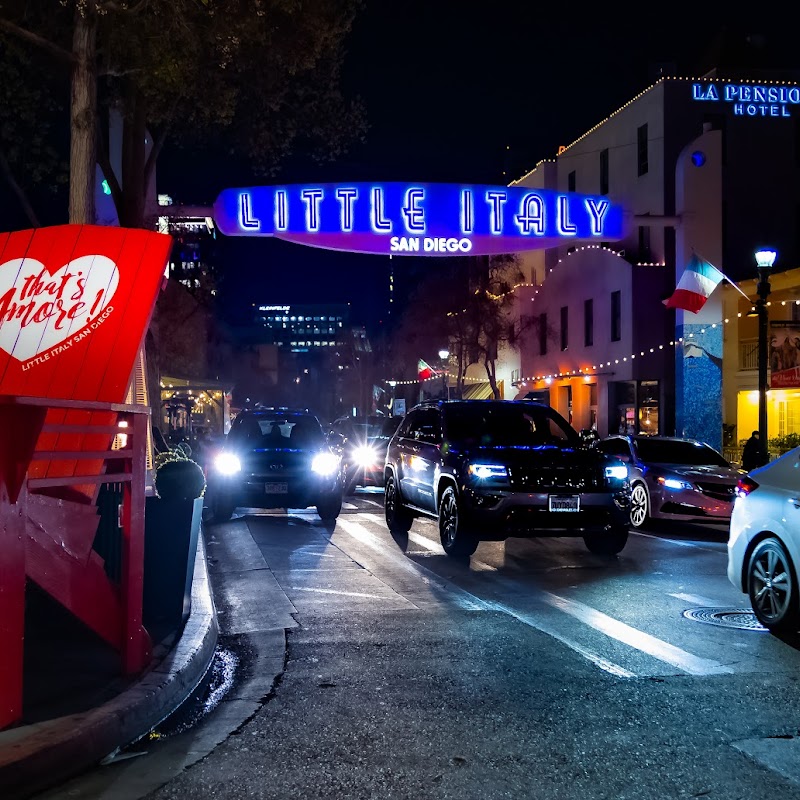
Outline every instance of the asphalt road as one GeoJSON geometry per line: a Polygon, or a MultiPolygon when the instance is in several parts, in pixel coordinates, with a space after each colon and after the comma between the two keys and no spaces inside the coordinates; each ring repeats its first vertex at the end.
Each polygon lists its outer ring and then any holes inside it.
{"type": "Polygon", "coordinates": [[[799,645],[754,628],[746,599],[726,579],[726,530],[719,526],[665,526],[635,534],[618,558],[604,558],[588,553],[580,537],[483,543],[468,564],[444,556],[433,521],[417,520],[408,536],[391,537],[382,520],[382,494],[360,491],[331,528],[311,512],[255,512],[205,530],[222,635],[219,669],[193,705],[118,761],[48,794],[47,798],[303,798],[719,798],[800,798],[799,645]],[[743,627],[697,622],[684,612],[743,627]]]}

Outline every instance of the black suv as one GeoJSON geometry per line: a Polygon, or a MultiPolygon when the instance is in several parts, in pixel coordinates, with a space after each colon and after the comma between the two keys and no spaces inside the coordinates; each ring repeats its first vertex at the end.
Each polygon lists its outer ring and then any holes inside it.
{"type": "Polygon", "coordinates": [[[408,532],[415,514],[437,517],[442,545],[449,556],[471,556],[480,540],[504,540],[509,537],[582,536],[590,552],[611,555],[621,552],[628,538],[630,487],[625,463],[596,449],[551,407],[536,402],[493,400],[457,400],[424,403],[412,409],[390,441],[385,468],[385,518],[391,532],[408,532]]]}
{"type": "Polygon", "coordinates": [[[214,522],[229,520],[236,507],[275,508],[304,508],[314,505],[320,517],[326,522],[335,520],[342,509],[343,475],[341,458],[330,446],[317,417],[307,411],[278,408],[257,408],[240,412],[234,421],[222,449],[216,453],[208,469],[208,502],[214,522]]]}

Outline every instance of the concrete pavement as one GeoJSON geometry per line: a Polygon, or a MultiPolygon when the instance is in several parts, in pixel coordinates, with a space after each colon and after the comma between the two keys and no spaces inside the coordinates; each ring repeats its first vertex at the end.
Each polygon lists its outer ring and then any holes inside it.
{"type": "MultiPolygon", "coordinates": [[[[95,694],[88,697],[89,706],[77,713],[60,714],[61,709],[69,706],[69,698],[50,696],[36,708],[33,721],[0,732],[0,797],[9,800],[27,797],[59,783],[101,762],[122,748],[145,735],[182,703],[202,680],[214,656],[219,630],[209,576],[204,537],[199,536],[192,591],[192,608],[188,621],[180,632],[172,635],[155,647],[152,665],[138,680],[126,684],[97,665],[95,694]]],[[[95,662],[71,661],[67,654],[59,666],[60,672],[74,668],[82,673],[73,677],[84,686],[93,678],[84,673],[95,666],[95,662]]]]}

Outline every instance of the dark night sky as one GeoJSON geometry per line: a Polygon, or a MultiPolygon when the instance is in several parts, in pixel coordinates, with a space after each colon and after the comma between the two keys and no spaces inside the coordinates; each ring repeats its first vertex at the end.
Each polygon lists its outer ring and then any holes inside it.
{"type": "MultiPolygon", "coordinates": [[[[366,141],[353,148],[346,159],[320,168],[299,152],[276,179],[282,182],[383,180],[504,183],[518,177],[542,159],[555,157],[558,146],[569,144],[652,83],[665,65],[667,74],[696,75],[732,15],[697,9],[702,4],[596,4],[586,13],[582,3],[538,3],[515,0],[367,0],[349,41],[346,88],[365,99],[370,126],[366,141]]],[[[268,239],[219,239],[218,250],[236,297],[269,302],[352,302],[355,320],[373,325],[380,315],[370,299],[380,294],[387,278],[387,258],[328,252],[268,239]]],[[[158,163],[158,191],[170,193],[177,202],[210,204],[222,188],[259,182],[244,164],[226,159],[213,160],[167,145],[158,163]]],[[[762,13],[728,35],[767,34],[772,53],[782,53],[792,33],[778,12],[759,5],[762,13]],[[758,30],[762,19],[774,30],[758,30]]],[[[413,259],[394,259],[396,269],[413,259]]],[[[4,206],[7,192],[0,192],[4,206]]]]}
{"type": "MultiPolygon", "coordinates": [[[[285,182],[381,180],[505,183],[523,174],[543,158],[554,158],[559,145],[570,143],[656,80],[662,65],[668,74],[693,75],[723,29],[722,18],[708,11],[680,13],[676,5],[658,5],[645,14],[642,6],[601,5],[596,12],[581,16],[576,5],[525,3],[512,0],[469,2],[452,0],[368,0],[350,39],[347,79],[349,89],[365,99],[371,126],[366,140],[340,162],[320,168],[299,155],[281,177],[285,182]]],[[[388,270],[386,258],[315,250],[272,240],[222,240],[219,247],[239,296],[251,289],[268,302],[352,302],[355,319],[374,327],[380,312],[370,300],[382,293],[388,270]]],[[[173,174],[161,168],[165,188],[175,196],[212,201],[219,189],[236,184],[230,170],[214,177],[193,171],[206,185],[189,186],[183,168],[173,174]]],[[[239,186],[254,182],[245,167],[239,174],[239,186]]],[[[394,259],[396,271],[413,259],[394,259]]],[[[424,266],[431,269],[437,262],[428,259],[424,266]]],[[[733,33],[761,33],[756,28],[733,33]]]]}

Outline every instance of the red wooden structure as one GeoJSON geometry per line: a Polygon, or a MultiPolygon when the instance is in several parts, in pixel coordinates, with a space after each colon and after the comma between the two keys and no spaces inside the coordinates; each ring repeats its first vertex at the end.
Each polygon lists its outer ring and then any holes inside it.
{"type": "Polygon", "coordinates": [[[22,714],[24,593],[26,579],[34,582],[63,605],[120,653],[122,670],[128,674],[139,672],[149,661],[151,641],[142,624],[146,442],[150,411],[145,407],[83,401],[68,401],[0,395],[0,430],[11,437],[0,447],[0,642],[0,729],[18,720],[22,714]],[[119,580],[109,576],[102,558],[93,548],[99,520],[98,508],[81,490],[106,483],[124,486],[119,511],[120,551],[119,580]],[[95,450],[69,449],[71,438],[103,438],[109,446],[95,450]],[[62,466],[71,462],[94,467],[54,476],[35,477],[46,463],[50,472],[65,472],[62,466]],[[111,449],[112,441],[123,430],[127,440],[123,448],[111,449]]]}
{"type": "Polygon", "coordinates": [[[119,652],[122,671],[135,674],[147,664],[151,643],[142,623],[145,471],[149,408],[123,405],[158,295],[172,243],[171,237],[150,231],[86,225],[67,225],[0,234],[0,728],[21,719],[25,590],[27,580],[37,584],[119,652]],[[118,520],[102,519],[98,503],[108,504],[119,501],[118,520]]]}

